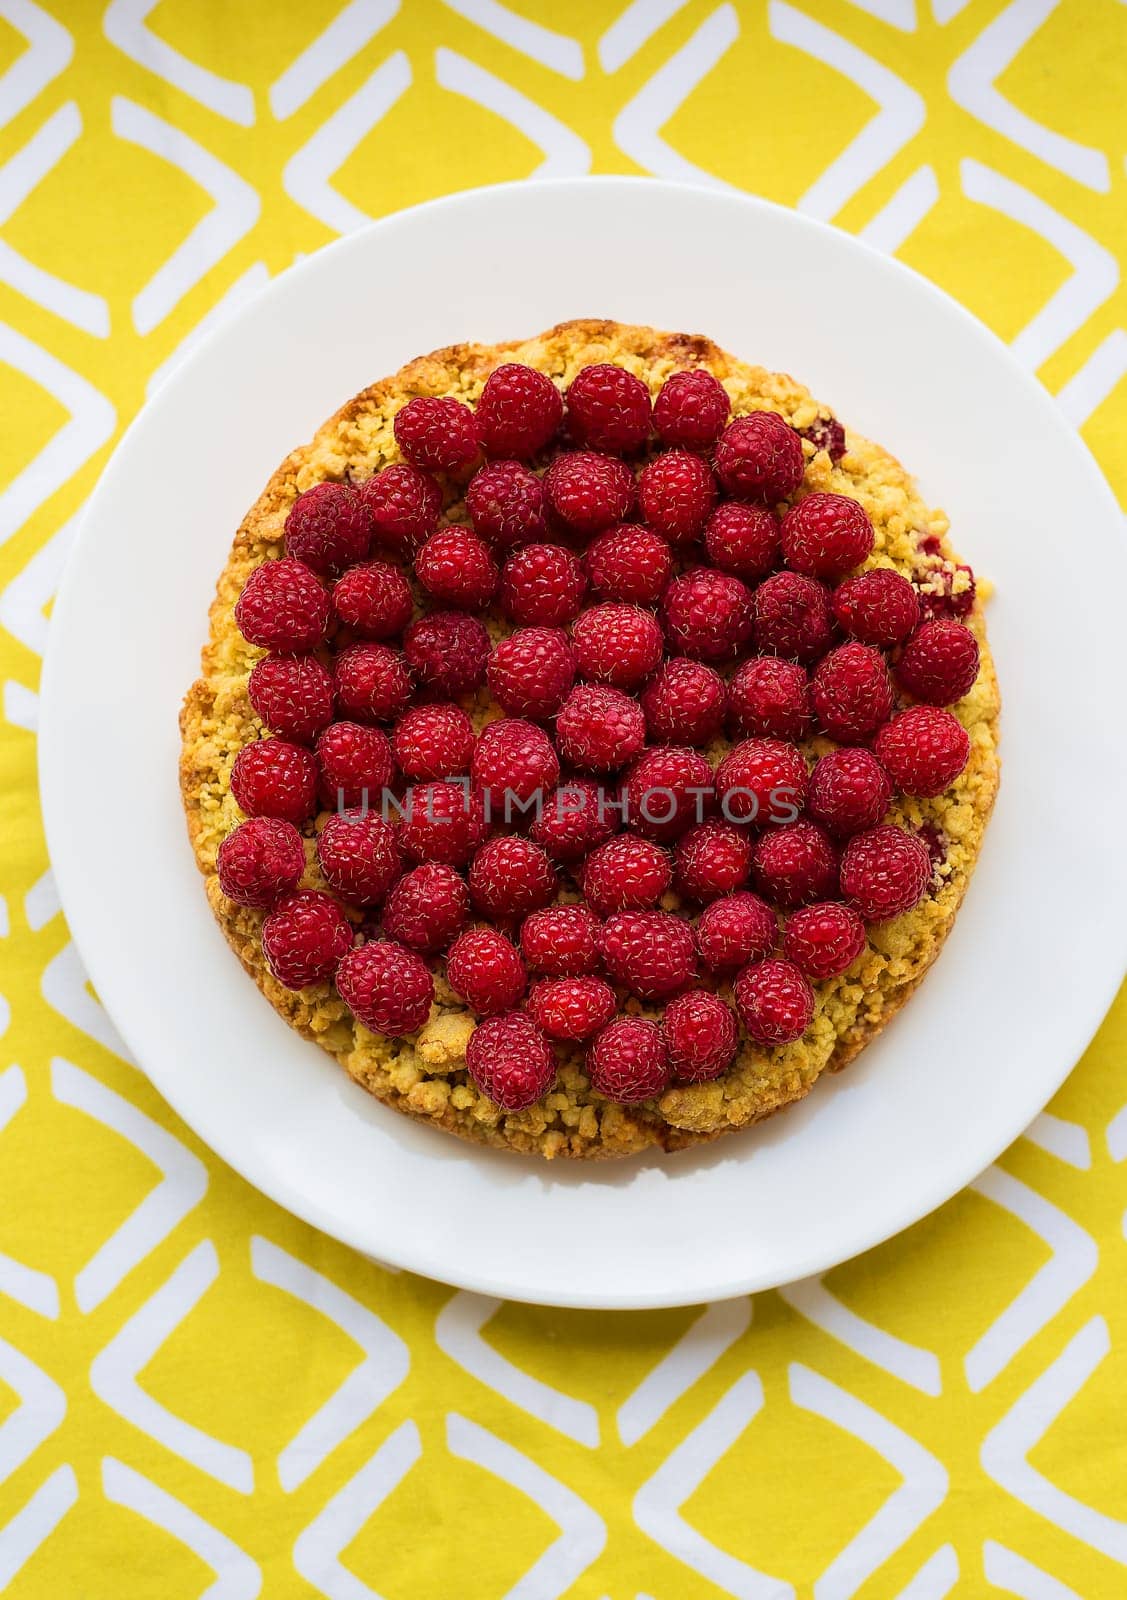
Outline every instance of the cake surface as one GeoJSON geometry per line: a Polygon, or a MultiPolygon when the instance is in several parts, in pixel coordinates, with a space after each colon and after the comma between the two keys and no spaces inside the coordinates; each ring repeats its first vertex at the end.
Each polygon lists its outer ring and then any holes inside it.
{"type": "MultiPolygon", "coordinates": [[[[948,540],[948,519],[925,505],[908,473],[884,449],[846,429],[844,453],[835,461],[823,443],[831,413],[794,380],[736,360],[702,337],[592,320],[565,323],[536,338],[504,345],[459,345],[420,358],[359,394],[283,462],[240,526],[212,606],[201,672],[182,709],[181,787],[191,841],[217,922],[250,976],[286,1022],[334,1056],[354,1080],[390,1107],[479,1143],[542,1156],[606,1157],[659,1146],[672,1151],[747,1126],[804,1097],[822,1073],[843,1068],[882,1029],[921,981],[949,933],[976,861],[998,784],[998,688],[984,630],[981,583],[976,595],[948,540]],[[356,1020],[330,981],[297,991],[282,987],[266,963],[261,934],[263,912],[235,903],[221,891],[215,863],[219,846],[244,817],[229,787],[236,754],[266,732],[247,696],[248,677],[265,651],[246,642],[235,619],[236,602],[251,571],[283,553],[285,520],[299,494],[324,481],[359,483],[402,457],[391,426],[396,413],[414,396],[448,396],[474,404],[491,372],[505,362],[519,362],[546,374],[563,391],[581,368],[606,361],[634,373],[655,396],[671,372],[704,367],[724,384],[734,417],[763,410],[778,413],[805,439],[802,493],[829,492],[859,501],[875,529],[875,545],[863,568],[890,568],[909,578],[923,595],[975,595],[960,617],[978,641],[981,665],[973,688],[952,709],[971,740],[969,759],[956,780],[936,798],[894,797],[886,819],[926,839],[933,853],[934,873],[924,898],[903,916],[869,925],[866,949],[843,975],[814,983],[814,1018],[801,1038],[767,1049],[742,1034],[734,1064],[711,1082],[674,1083],[652,1101],[624,1105],[603,1098],[590,1086],[583,1046],[559,1047],[557,1081],[541,1099],[521,1110],[505,1110],[481,1092],[465,1068],[476,1019],[436,966],[434,1004],[424,1025],[406,1038],[384,1038],[356,1020]]],[[[484,687],[463,701],[478,731],[502,712],[484,687]]],[[[315,827],[304,825],[306,861],[301,887],[326,889],[315,851],[315,827]]],[[[661,1006],[618,991],[622,1014],[660,1017],[661,1006]]],[[[448,486],[442,522],[467,522],[461,491],[448,486]]],[[[661,908],[691,919],[698,910],[670,890],[661,898],[661,908]]],[[[720,735],[703,749],[714,768],[738,740],[720,735]]],[[[818,734],[800,742],[810,761],[834,747],[818,734]]],[[[494,642],[512,629],[499,610],[486,616],[494,642]]],[[[578,899],[578,890],[564,878],[563,899],[578,899]]]]}

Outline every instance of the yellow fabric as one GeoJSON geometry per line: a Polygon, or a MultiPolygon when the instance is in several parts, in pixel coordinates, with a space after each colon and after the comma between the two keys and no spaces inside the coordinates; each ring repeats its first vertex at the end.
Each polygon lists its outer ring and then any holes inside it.
{"type": "MultiPolygon", "coordinates": [[[[1127,246],[1123,159],[1127,8],[1102,0],[802,0],[733,6],[712,0],[519,0],[513,10],[492,0],[127,0],[0,3],[0,677],[4,689],[0,764],[0,1586],[16,1597],[389,1597],[678,1597],[1019,1595],[1035,1600],[1109,1600],[1127,1593],[1127,1100],[1124,996],[1047,1115],[974,1187],[905,1235],[817,1282],[721,1307],[631,1315],[578,1314],[492,1304],[374,1266],[275,1209],[210,1155],[118,1052],[56,910],[35,794],[35,696],[50,604],[76,515],[149,383],[201,325],[343,229],[430,195],[540,171],[646,171],[725,182],[825,216],[894,250],[985,318],[1058,396],[1122,495],[1127,489],[1127,336],[1118,278],[1127,246]]],[[[1083,528],[1061,528],[1057,560],[1083,548],[1083,528]]]]}

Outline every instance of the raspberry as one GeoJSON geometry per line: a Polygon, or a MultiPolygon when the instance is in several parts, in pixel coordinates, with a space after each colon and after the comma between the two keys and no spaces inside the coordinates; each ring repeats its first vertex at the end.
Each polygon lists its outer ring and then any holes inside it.
{"type": "Polygon", "coordinates": [[[301,836],[292,823],[277,818],[255,817],[241,823],[222,841],[218,849],[216,866],[221,893],[241,905],[256,908],[268,908],[295,888],[305,868],[305,854],[301,836]]]}
{"type": "Polygon", "coordinates": [[[579,613],[586,590],[586,578],[578,559],[569,551],[559,546],[538,544],[526,546],[507,560],[502,570],[498,600],[501,610],[511,620],[520,625],[560,626],[569,622],[579,613]]]}
{"type": "Polygon", "coordinates": [[[604,925],[601,941],[604,960],[613,977],[643,999],[657,999],[677,992],[693,979],[696,967],[695,947],[691,927],[679,917],[660,911],[629,911],[612,916],[604,925]]]}
{"type": "Polygon", "coordinates": [[[371,514],[374,530],[374,542],[407,556],[435,530],[442,508],[443,498],[442,489],[435,479],[406,463],[394,463],[359,485],[358,492],[371,514]]]}
{"type": "Polygon", "coordinates": [[[868,645],[889,647],[907,638],[920,620],[920,604],[915,589],[905,577],[889,569],[876,568],[862,573],[841,583],[833,594],[832,605],[835,618],[846,633],[868,645]]]}
{"type": "Polygon", "coordinates": [[[617,1014],[617,1002],[614,990],[601,978],[590,976],[548,979],[535,984],[528,997],[528,1011],[534,1021],[550,1039],[562,1041],[581,1041],[589,1038],[607,1025],[617,1014]]]}
{"type": "Polygon", "coordinates": [[[568,762],[584,771],[607,772],[623,766],[641,751],[645,738],[645,719],[639,703],[615,688],[593,685],[579,685],[572,689],[558,715],[556,722],[556,735],[561,753],[568,762]]]}
{"type": "Polygon", "coordinates": [[[602,790],[590,779],[574,777],[545,797],[540,816],[534,820],[529,830],[529,836],[544,847],[557,861],[571,862],[579,859],[614,834],[616,823],[612,809],[605,804],[602,790]]]}
{"type": "Polygon", "coordinates": [[[587,552],[585,564],[591,586],[602,599],[648,605],[656,603],[673,572],[673,558],[667,541],[646,527],[630,524],[621,524],[605,531],[594,540],[587,552]]]}
{"type": "Polygon", "coordinates": [[[752,861],[752,873],[757,889],[766,900],[784,910],[834,896],[838,890],[838,867],[837,854],[826,832],[815,823],[804,819],[790,825],[769,829],[756,841],[752,861]]]}
{"type": "Polygon", "coordinates": [[[643,753],[628,775],[625,793],[631,825],[642,835],[660,841],[676,839],[695,823],[699,823],[714,808],[715,800],[713,771],[707,759],[690,747],[666,746],[643,753]]]}
{"type": "Polygon", "coordinates": [[[866,945],[865,924],[852,908],[840,903],[829,902],[809,905],[796,911],[786,922],[783,939],[784,954],[811,980],[826,980],[847,972],[866,945]]]}
{"type": "Polygon", "coordinates": [[[866,921],[880,922],[892,919],[913,909],[924,896],[932,876],[932,864],[926,844],[919,838],[892,824],[886,824],[856,835],[850,839],[843,852],[840,874],[841,889],[866,921]]]}
{"type": "Polygon", "coordinates": [[[945,863],[947,850],[947,837],[944,832],[933,824],[925,822],[920,825],[917,833],[927,849],[932,866],[933,874],[945,863]]]}
{"type": "Polygon", "coordinates": [[[664,644],[662,630],[652,613],[635,606],[619,603],[608,603],[584,610],[572,626],[572,642],[579,674],[584,678],[622,689],[635,689],[652,674],[662,659],[664,644]]]}
{"type": "Polygon", "coordinates": [[[808,439],[814,446],[816,451],[823,450],[827,452],[831,461],[836,465],[845,453],[845,430],[839,421],[830,415],[824,418],[819,417],[813,423],[798,431],[802,437],[808,439]]]}
{"type": "Polygon", "coordinates": [[[285,520],[285,547],[287,555],[302,561],[319,575],[332,575],[365,559],[372,539],[373,525],[370,510],[350,484],[323,482],[298,495],[285,520]]]}
{"type": "Polygon", "coordinates": [[[575,533],[586,536],[628,519],[635,500],[634,474],[619,460],[587,451],[560,454],[550,463],[543,481],[548,503],[555,515],[575,533]]]}
{"type": "Polygon", "coordinates": [[[752,739],[740,743],[724,758],[716,772],[715,782],[725,820],[733,822],[750,822],[760,824],[789,821],[804,806],[808,784],[806,759],[795,745],[772,739],[752,739]]]}
{"type": "Polygon", "coordinates": [[[264,955],[274,977],[285,988],[298,991],[331,979],[340,961],[353,945],[353,929],[341,908],[331,896],[319,891],[308,890],[290,894],[281,900],[262,922],[261,935],[264,955]]]}
{"type": "Polygon", "coordinates": [[[846,837],[875,827],[885,815],[891,802],[892,788],[888,774],[869,749],[834,749],[816,761],[810,781],[807,803],[808,815],[838,837],[846,837]]]}
{"type": "Polygon", "coordinates": [[[942,565],[920,580],[919,605],[928,619],[961,620],[973,610],[976,597],[976,585],[973,570],[968,566],[944,561],[942,565]]]}
{"type": "Polygon", "coordinates": [[[269,655],[256,663],[250,674],[247,687],[248,698],[252,707],[267,728],[274,733],[299,743],[308,743],[333,719],[334,689],[331,673],[313,656],[269,655]]]}
{"type": "Polygon", "coordinates": [[[757,650],[809,665],[818,660],[830,646],[832,634],[829,600],[825,588],[813,579],[791,572],[779,572],[766,579],[753,593],[753,610],[757,650]]]}
{"type": "Polygon", "coordinates": [[[477,851],[470,865],[468,879],[472,903],[481,914],[496,919],[518,919],[548,904],[555,896],[557,889],[556,871],[545,851],[528,839],[515,835],[491,839],[477,851]]]}
{"type": "Polygon", "coordinates": [[[318,577],[300,561],[289,557],[265,562],[250,573],[234,609],[235,620],[245,638],[250,644],[289,654],[299,654],[317,648],[327,636],[331,614],[330,598],[318,577]]]}
{"type": "Polygon", "coordinates": [[[726,502],[715,510],[708,519],[704,533],[705,549],[709,560],[714,566],[753,583],[766,577],[777,563],[779,554],[779,523],[773,512],[765,508],[736,502],[726,502]]]}
{"type": "Polygon", "coordinates": [[[934,705],[954,704],[969,692],[978,674],[979,649],[973,634],[962,624],[947,619],[924,623],[906,644],[896,667],[896,675],[901,686],[919,700],[934,705]]]}
{"type": "Polygon", "coordinates": [[[482,1016],[495,1015],[509,1010],[519,1002],[525,991],[527,975],[519,953],[509,939],[494,928],[471,928],[459,936],[449,951],[446,964],[446,977],[450,986],[472,1011],[482,1016]]]}
{"type": "Polygon", "coordinates": [[[541,720],[551,717],[558,711],[574,681],[576,670],[575,656],[566,634],[558,628],[520,628],[494,648],[487,670],[487,681],[491,692],[508,715],[541,720]]]}
{"type": "Polygon", "coordinates": [[[481,610],[489,604],[497,588],[498,572],[487,545],[471,530],[458,525],[450,525],[439,529],[429,537],[415,558],[415,569],[419,582],[431,597],[443,604],[467,610],[481,610]]]}
{"type": "Polygon", "coordinates": [[[595,1039],[587,1051],[587,1070],[592,1088],[606,1099],[618,1103],[633,1104],[654,1098],[668,1088],[672,1075],[664,1040],[657,1024],[644,1018],[624,1017],[611,1022],[595,1039]]]}
{"type": "Polygon", "coordinates": [[[238,751],[231,768],[229,789],[246,816],[263,816],[281,818],[298,825],[314,813],[316,806],[318,770],[313,755],[306,747],[278,738],[248,743],[238,751]]]}
{"type": "Polygon", "coordinates": [[[446,865],[459,866],[464,864],[489,834],[482,795],[463,783],[432,782],[408,787],[403,804],[403,819],[399,829],[399,842],[404,853],[415,862],[435,861],[446,865]]]}
{"type": "Polygon", "coordinates": [[[401,717],[392,735],[392,747],[396,762],[404,777],[413,782],[441,780],[468,774],[476,742],[472,723],[464,711],[452,704],[434,704],[411,707],[401,717]]]}
{"type": "Polygon", "coordinates": [[[891,714],[893,705],[892,685],[884,658],[879,651],[854,640],[826,654],[815,670],[810,691],[820,726],[829,737],[843,744],[861,744],[871,738],[891,714]]]}
{"type": "Polygon", "coordinates": [[[508,363],[499,367],[487,378],[476,408],[477,429],[483,446],[491,456],[528,459],[546,447],[560,428],[563,416],[563,400],[550,378],[532,368],[516,363],[508,363]]]}
{"type": "Polygon", "coordinates": [[[581,884],[584,895],[593,912],[602,917],[621,911],[651,909],[672,884],[672,869],[667,852],[658,845],[635,834],[625,832],[608,839],[588,856],[582,869],[581,884]]]}
{"type": "Polygon", "coordinates": [[[453,398],[422,396],[411,400],[394,416],[393,429],[396,442],[407,461],[419,469],[460,474],[478,458],[480,449],[474,414],[468,406],[453,398]]]}
{"type": "Polygon", "coordinates": [[[509,549],[535,539],[543,539],[547,532],[543,486],[540,479],[517,461],[502,460],[488,464],[475,474],[466,491],[466,509],[476,533],[498,549],[509,549]]]}
{"type": "Polygon", "coordinates": [[[346,716],[354,720],[366,722],[391,721],[407,707],[413,691],[413,684],[402,655],[391,647],[376,642],[360,641],[347,647],[336,656],[333,669],[338,709],[346,716]]]}
{"type": "Polygon", "coordinates": [[[714,994],[707,991],[691,991],[675,997],[666,1008],[661,1026],[669,1062],[674,1078],[681,1082],[697,1083],[710,1081],[721,1075],[731,1064],[737,1049],[737,1031],[735,1019],[729,1007],[714,994]]]}
{"type": "Polygon", "coordinates": [[[354,809],[330,815],[318,836],[316,848],[321,871],[330,887],[346,901],[357,906],[379,905],[402,873],[403,866],[395,829],[376,812],[354,809]]]}
{"type": "Polygon", "coordinates": [[[745,832],[725,822],[709,821],[691,829],[677,844],[675,881],[678,893],[699,903],[705,903],[730,894],[748,882],[753,847],[745,832]]]}
{"type": "Polygon", "coordinates": [[[721,383],[704,368],[673,373],[664,383],[654,404],[653,420],[656,431],[665,444],[706,451],[715,444],[727,421],[730,410],[729,398],[721,383]]]}
{"type": "Polygon", "coordinates": [[[438,694],[456,696],[475,690],[484,680],[491,647],[488,632],[480,619],[457,612],[432,612],[412,622],[403,635],[403,653],[408,666],[418,680],[438,694]]]}
{"type": "Polygon", "coordinates": [[[379,810],[394,773],[394,764],[389,741],[382,731],[350,721],[339,721],[331,724],[318,736],[315,751],[320,771],[319,795],[324,806],[341,808],[370,805],[379,810]]]}
{"type": "Polygon", "coordinates": [[[700,534],[712,510],[717,492],[715,480],[707,464],[697,455],[681,450],[671,450],[662,453],[641,470],[638,481],[639,504],[644,521],[675,545],[691,541],[700,534]]]}
{"type": "Polygon", "coordinates": [[[332,606],[339,620],[360,639],[383,640],[399,636],[413,615],[413,601],[410,588],[402,572],[381,561],[352,567],[336,583],[332,591],[332,606]]]}
{"type": "Polygon", "coordinates": [[[550,905],[529,915],[521,925],[520,946],[525,962],[534,971],[552,977],[578,977],[594,973],[600,965],[598,941],[601,925],[597,917],[587,907],[579,905],[550,905]]]}
{"type": "Polygon", "coordinates": [[[794,662],[771,656],[759,656],[746,661],[729,681],[727,705],[731,727],[737,738],[766,737],[797,742],[809,735],[812,719],[812,712],[808,674],[803,667],[794,662]]]}
{"type": "Polygon", "coordinates": [[[716,447],[715,468],[723,486],[733,498],[772,505],[792,494],[803,480],[805,458],[799,437],[777,413],[761,411],[737,418],[726,427],[716,447]]]}
{"type": "Polygon", "coordinates": [[[551,1088],[556,1076],[556,1062],[551,1047],[540,1030],[526,1013],[514,1012],[508,1015],[491,1017],[475,1028],[466,1049],[466,1065],[470,1076],[482,1094],[506,1111],[519,1111],[532,1105],[551,1088]]]}
{"type": "Polygon", "coordinates": [[[651,424],[651,403],[648,389],[641,380],[624,369],[610,364],[595,364],[581,369],[569,386],[566,395],[566,411],[569,434],[576,443],[616,454],[625,454],[641,448],[648,440],[651,424]]]}
{"type": "Polygon", "coordinates": [[[433,982],[429,970],[417,954],[389,941],[370,941],[346,953],[337,969],[335,982],[341,998],[360,1022],[373,1033],[394,1037],[415,1033],[428,1020],[434,996],[433,982]]]}
{"type": "Polygon", "coordinates": [[[740,892],[710,903],[701,914],[696,925],[696,941],[703,961],[712,971],[725,972],[768,956],[776,944],[778,932],[775,912],[752,892],[740,892]]]}
{"type": "Polygon", "coordinates": [[[733,660],[749,642],[753,634],[752,594],[737,577],[705,567],[696,567],[671,580],[664,593],[662,611],[666,635],[679,654],[707,661],[733,660]]]}
{"type": "Polygon", "coordinates": [[[464,927],[469,915],[469,893],[465,881],[452,867],[432,861],[419,866],[399,879],[390,891],[383,908],[382,923],[388,937],[426,956],[433,956],[445,949],[464,927]]]}
{"type": "Polygon", "coordinates": [[[547,794],[559,782],[560,768],[555,749],[543,729],[524,719],[504,718],[489,724],[480,735],[471,764],[472,781],[484,792],[493,820],[509,823],[519,821],[522,815],[535,816],[542,807],[547,794]]]}
{"type": "Polygon", "coordinates": [[[746,1031],[751,1039],[764,1046],[779,1046],[798,1039],[804,1034],[813,1017],[815,998],[809,983],[798,967],[788,960],[766,959],[746,968],[735,979],[733,993],[738,1013],[746,1031]]]}
{"type": "Polygon", "coordinates": [[[838,494],[817,492],[807,496],[787,512],[781,524],[781,544],[784,560],[792,570],[823,579],[836,580],[861,564],[871,553],[875,539],[873,527],[864,509],[857,501],[838,494]]]}
{"type": "Polygon", "coordinates": [[[970,752],[970,736],[950,711],[921,704],[901,712],[881,729],[874,746],[875,753],[898,788],[909,796],[932,798],[942,793],[965,768],[970,752]]]}
{"type": "Polygon", "coordinates": [[[723,680],[712,668],[683,656],[667,661],[654,678],[643,689],[639,697],[651,739],[659,742],[702,745],[710,743],[721,731],[727,700],[727,689],[723,680]]]}

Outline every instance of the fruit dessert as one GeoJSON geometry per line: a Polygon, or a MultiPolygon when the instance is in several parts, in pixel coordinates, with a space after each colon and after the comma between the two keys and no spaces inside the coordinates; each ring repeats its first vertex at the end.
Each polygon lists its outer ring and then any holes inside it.
{"type": "Polygon", "coordinates": [[[846,1065],[905,1002],[944,943],[973,870],[998,783],[997,689],[975,580],[906,472],[884,449],[851,432],[794,380],[736,360],[705,338],[581,320],[517,344],[456,346],[417,360],[357,396],[282,464],[239,529],[213,605],[201,673],[183,705],[181,783],[191,839],[219,927],[274,1009],[387,1105],[472,1140],[541,1156],[601,1157],[689,1145],[750,1124],[806,1095],[821,1074],[846,1065]]]}

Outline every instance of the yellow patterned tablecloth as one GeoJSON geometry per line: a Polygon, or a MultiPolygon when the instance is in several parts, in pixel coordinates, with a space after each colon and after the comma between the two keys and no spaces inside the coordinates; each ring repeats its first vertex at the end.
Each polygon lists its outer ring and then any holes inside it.
{"type": "Polygon", "coordinates": [[[1119,283],[1127,246],[1127,7],[1112,0],[582,0],[112,0],[0,0],[0,1409],[0,1588],[23,1600],[249,1600],[253,1596],[385,1600],[602,1600],[941,1599],[944,1595],[1106,1600],[1127,1596],[1127,1007],[1123,999],[1051,1108],[973,1188],[901,1238],[822,1279],[739,1302],[650,1314],[589,1315],[498,1304],[377,1268],[275,1209],[208,1154],[126,1059],[87,983],[57,906],[35,797],[36,689],[53,596],[79,511],[122,428],[190,341],[294,260],[371,217],[460,187],[537,173],[644,172],[732,185],[837,221],[930,275],[986,320],[1042,379],[1127,496],[1127,306],[1119,283]]]}

